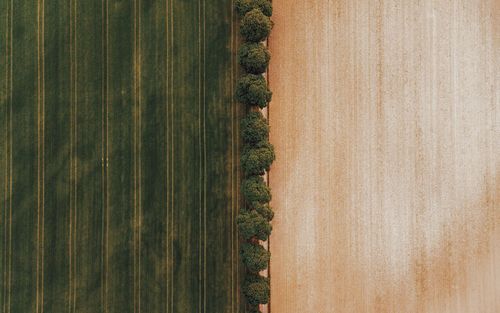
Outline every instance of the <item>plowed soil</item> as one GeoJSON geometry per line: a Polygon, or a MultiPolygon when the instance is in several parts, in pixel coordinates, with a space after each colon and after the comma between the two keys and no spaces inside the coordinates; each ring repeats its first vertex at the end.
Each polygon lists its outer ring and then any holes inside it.
{"type": "Polygon", "coordinates": [[[270,271],[272,284],[271,313],[358,313],[362,312],[427,313],[500,313],[500,272],[499,119],[498,84],[500,40],[499,2],[493,0],[423,1],[329,1],[274,0],[276,25],[269,43],[273,58],[270,70],[270,83],[275,97],[270,106],[271,140],[276,148],[277,159],[269,174],[276,214],[270,245],[272,256],[270,271]]]}

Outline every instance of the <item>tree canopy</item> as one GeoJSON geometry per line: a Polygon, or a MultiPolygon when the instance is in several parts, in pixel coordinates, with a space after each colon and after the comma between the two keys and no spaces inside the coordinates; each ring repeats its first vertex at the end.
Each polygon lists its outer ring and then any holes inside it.
{"type": "Polygon", "coordinates": [[[266,204],[260,203],[253,203],[249,205],[249,207],[257,212],[269,221],[270,221],[273,219],[274,215],[274,213],[272,209],[269,204],[265,203],[266,204]]]}
{"type": "Polygon", "coordinates": [[[248,74],[239,79],[236,89],[236,97],[237,101],[243,104],[253,106],[258,106],[262,108],[266,107],[271,100],[272,96],[272,92],[268,88],[267,82],[262,75],[248,74]]]}
{"type": "Polygon", "coordinates": [[[270,54],[267,48],[261,43],[250,43],[243,43],[239,49],[238,55],[239,63],[243,68],[246,72],[256,74],[261,74],[265,72],[269,64],[270,58],[270,54]]]}
{"type": "Polygon", "coordinates": [[[269,170],[271,165],[275,159],[275,154],[273,145],[266,141],[262,141],[254,145],[248,145],[244,147],[243,152],[241,156],[241,165],[246,176],[247,175],[262,175],[269,170]]]}
{"type": "Polygon", "coordinates": [[[264,15],[268,16],[268,17],[272,16],[273,10],[271,1],[267,0],[237,0],[235,4],[236,10],[240,18],[245,16],[248,12],[254,9],[260,9],[264,15]]]}
{"type": "Polygon", "coordinates": [[[265,248],[258,244],[248,243],[244,243],[241,250],[242,261],[246,265],[247,269],[251,272],[257,273],[267,268],[269,263],[270,257],[270,252],[265,249],[265,248]]]}
{"type": "Polygon", "coordinates": [[[271,193],[269,187],[265,184],[264,179],[260,176],[250,176],[244,180],[241,187],[243,195],[248,202],[253,203],[257,202],[262,203],[266,203],[270,202],[271,198],[271,193]]]}
{"type": "Polygon", "coordinates": [[[248,302],[253,305],[258,304],[266,304],[269,302],[270,292],[269,280],[268,278],[253,274],[247,274],[243,287],[243,292],[245,295],[248,302]]]}
{"type": "Polygon", "coordinates": [[[265,241],[269,236],[271,232],[272,228],[267,219],[265,218],[255,211],[251,211],[249,212],[243,212],[239,214],[236,220],[241,237],[246,240],[249,240],[254,238],[265,241]]]}
{"type": "Polygon", "coordinates": [[[269,132],[269,126],[268,122],[264,117],[260,111],[255,112],[249,112],[246,117],[242,119],[241,124],[241,132],[242,138],[244,143],[249,144],[255,144],[264,140],[268,140],[269,132]]]}
{"type": "Polygon", "coordinates": [[[243,18],[241,22],[240,29],[240,33],[244,39],[248,42],[260,42],[266,39],[269,35],[272,29],[273,24],[270,18],[264,14],[261,10],[257,9],[251,9],[243,18]]]}

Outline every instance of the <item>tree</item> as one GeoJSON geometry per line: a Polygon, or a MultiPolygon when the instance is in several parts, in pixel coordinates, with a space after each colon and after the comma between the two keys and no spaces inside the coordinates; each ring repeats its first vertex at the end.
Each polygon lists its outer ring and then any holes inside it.
{"type": "Polygon", "coordinates": [[[258,213],[268,221],[272,221],[274,217],[274,212],[270,205],[267,203],[252,202],[254,203],[250,203],[244,208],[242,208],[242,212],[248,212],[255,211],[258,213]]]}
{"type": "Polygon", "coordinates": [[[247,145],[243,150],[241,157],[241,165],[246,176],[247,175],[263,175],[267,171],[268,171],[272,163],[275,159],[274,147],[267,141],[263,141],[253,145],[247,145]]]}
{"type": "Polygon", "coordinates": [[[243,292],[246,297],[247,301],[252,305],[261,304],[266,304],[269,302],[270,292],[269,279],[255,274],[248,274],[243,285],[243,292]]]}
{"type": "Polygon", "coordinates": [[[270,252],[263,247],[259,244],[248,243],[244,243],[242,247],[241,254],[242,260],[246,267],[250,272],[257,273],[267,268],[269,263],[270,257],[270,252]]]}
{"type": "Polygon", "coordinates": [[[240,17],[240,18],[244,16],[250,11],[253,9],[260,9],[263,13],[265,15],[269,17],[272,15],[273,10],[271,1],[267,0],[237,0],[235,5],[236,9],[237,12],[240,17]]]}
{"type": "Polygon", "coordinates": [[[258,106],[261,108],[265,108],[270,101],[272,97],[272,93],[269,89],[266,81],[262,75],[248,74],[240,78],[236,90],[236,99],[241,103],[247,105],[254,106],[258,106]]]}
{"type": "Polygon", "coordinates": [[[260,74],[265,72],[269,64],[270,58],[270,54],[267,48],[261,43],[244,43],[240,48],[238,53],[239,63],[247,73],[260,74]]]}
{"type": "Polygon", "coordinates": [[[268,122],[264,117],[260,111],[255,112],[249,112],[245,118],[241,122],[241,131],[243,142],[247,144],[255,144],[262,141],[267,140],[269,136],[269,126],[268,122]]]}
{"type": "Polygon", "coordinates": [[[257,212],[269,221],[270,221],[273,219],[274,215],[274,213],[272,209],[269,204],[256,203],[252,203],[249,207],[257,212]]]}
{"type": "Polygon", "coordinates": [[[260,203],[268,203],[271,199],[271,193],[269,187],[265,183],[261,176],[251,176],[244,180],[241,187],[242,193],[246,200],[251,203],[259,202],[260,203]]]}
{"type": "Polygon", "coordinates": [[[240,33],[245,41],[252,42],[259,42],[265,40],[269,35],[273,26],[273,24],[271,20],[268,16],[264,15],[262,11],[258,9],[251,9],[243,18],[241,22],[240,29],[240,33]]]}
{"type": "Polygon", "coordinates": [[[263,241],[267,240],[271,232],[272,228],[268,221],[258,213],[255,211],[249,211],[251,212],[242,211],[238,216],[236,220],[241,237],[246,240],[250,240],[255,238],[263,241]]]}

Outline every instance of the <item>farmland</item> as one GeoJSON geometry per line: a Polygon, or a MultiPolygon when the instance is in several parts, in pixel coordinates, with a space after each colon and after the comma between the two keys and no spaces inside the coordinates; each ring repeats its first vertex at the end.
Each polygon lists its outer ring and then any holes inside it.
{"type": "Polygon", "coordinates": [[[43,0],[19,2],[0,0],[0,219],[1,282],[0,309],[4,312],[237,312],[242,305],[238,290],[241,269],[238,260],[238,238],[234,221],[239,205],[239,121],[244,111],[233,102],[234,83],[238,70],[235,54],[237,43],[236,24],[231,1],[126,0],[53,1],[43,0]]]}
{"type": "Polygon", "coordinates": [[[269,108],[270,140],[277,152],[269,176],[275,214],[270,242],[271,312],[359,313],[500,313],[500,260],[499,109],[498,92],[499,2],[490,0],[441,1],[434,0],[410,1],[381,0],[375,1],[307,1],[273,0],[275,27],[269,41],[273,58],[270,67],[270,86],[274,94],[269,108]]]}

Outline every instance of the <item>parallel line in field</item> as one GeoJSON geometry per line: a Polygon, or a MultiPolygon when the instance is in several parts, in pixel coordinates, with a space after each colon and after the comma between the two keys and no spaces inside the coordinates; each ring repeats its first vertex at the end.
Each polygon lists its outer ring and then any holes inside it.
{"type": "Polygon", "coordinates": [[[138,91],[137,95],[138,99],[138,113],[137,117],[138,121],[138,312],[141,313],[141,261],[142,239],[142,168],[142,88],[142,66],[141,25],[141,0],[137,0],[138,6],[138,44],[137,67],[138,91]]]}
{"type": "Polygon", "coordinates": [[[169,264],[170,248],[170,223],[169,219],[170,213],[170,168],[170,156],[169,152],[170,150],[169,129],[170,131],[169,122],[169,109],[170,83],[169,79],[170,61],[170,46],[169,33],[170,29],[169,24],[170,18],[169,1],[165,0],[165,36],[167,57],[166,62],[166,74],[165,78],[166,84],[166,92],[165,96],[166,104],[166,120],[165,124],[166,128],[166,139],[167,143],[166,147],[167,163],[166,187],[167,191],[167,195],[166,204],[167,208],[166,235],[166,254],[165,265],[167,301],[166,302],[166,309],[167,313],[171,312],[169,303],[170,297],[170,268],[169,264]]]}
{"type": "Polygon", "coordinates": [[[107,202],[107,186],[108,182],[107,177],[107,171],[108,161],[106,132],[107,128],[107,123],[106,119],[107,115],[108,89],[108,73],[107,69],[108,65],[108,60],[107,56],[108,52],[107,35],[107,30],[108,20],[107,16],[108,0],[101,0],[101,8],[102,20],[104,20],[101,26],[101,34],[102,52],[101,56],[103,61],[102,70],[101,72],[102,76],[101,95],[102,99],[101,122],[101,171],[102,193],[102,224],[101,230],[102,234],[101,243],[101,298],[103,311],[108,312],[107,299],[107,252],[108,248],[107,241],[107,213],[109,209],[107,202]]]}
{"type": "Polygon", "coordinates": [[[171,168],[170,161],[171,160],[170,153],[170,146],[171,144],[169,135],[170,131],[169,123],[170,119],[170,83],[171,59],[170,46],[171,45],[170,38],[170,15],[171,13],[169,0],[165,0],[165,12],[166,10],[165,26],[166,30],[165,34],[166,44],[166,124],[166,146],[167,164],[166,187],[166,195],[167,193],[166,204],[167,211],[166,220],[166,259],[165,263],[166,269],[166,313],[170,313],[170,281],[172,278],[170,274],[170,238],[171,240],[170,231],[171,231],[170,224],[170,199],[171,195],[170,190],[171,168]]]}
{"type": "Polygon", "coordinates": [[[133,0],[134,10],[134,44],[133,53],[134,79],[133,83],[134,93],[134,109],[133,113],[134,121],[134,143],[134,175],[134,224],[133,235],[134,265],[133,269],[134,275],[133,290],[134,288],[134,312],[140,313],[140,204],[141,199],[140,194],[140,142],[140,70],[140,5],[139,0],[133,0]]]}
{"type": "Polygon", "coordinates": [[[199,224],[200,228],[199,241],[199,312],[205,312],[206,306],[206,245],[206,240],[207,236],[206,231],[206,133],[205,126],[206,122],[205,109],[206,102],[205,97],[205,24],[205,4],[204,0],[199,0],[198,3],[199,48],[198,81],[199,95],[199,118],[198,122],[199,132],[199,152],[200,156],[199,187],[199,224]]]}
{"type": "Polygon", "coordinates": [[[233,24],[234,16],[234,2],[235,1],[231,0],[231,10],[230,22],[231,26],[230,31],[230,51],[231,59],[230,57],[231,67],[230,75],[231,113],[231,161],[230,174],[231,184],[230,182],[231,190],[231,246],[231,286],[230,290],[231,306],[231,312],[234,313],[234,237],[234,213],[235,199],[234,192],[235,194],[234,185],[234,122],[235,116],[234,118],[233,81],[234,78],[233,73],[233,65],[234,59],[233,55],[234,47],[233,35],[234,29],[234,22],[233,24]]]}
{"type": "MultiPolygon", "coordinates": [[[[3,273],[2,274],[2,304],[3,312],[5,313],[7,298],[7,250],[7,212],[8,202],[7,197],[8,192],[9,166],[8,155],[9,151],[8,124],[8,109],[6,104],[5,109],[5,133],[6,137],[5,144],[5,170],[6,172],[4,184],[4,201],[2,209],[3,222],[3,230],[4,234],[3,243],[2,266],[3,273]]],[[[8,65],[10,53],[9,50],[9,19],[10,13],[9,2],[7,5],[5,43],[5,84],[6,102],[9,103],[9,76],[8,65]]]]}
{"type": "Polygon", "coordinates": [[[105,172],[106,189],[105,191],[106,197],[105,201],[106,205],[106,231],[105,244],[106,248],[105,261],[105,312],[108,313],[108,289],[109,279],[108,275],[109,265],[109,221],[110,217],[109,188],[109,49],[109,0],[106,0],[106,79],[105,77],[106,83],[106,174],[105,172]]]}
{"type": "Polygon", "coordinates": [[[73,297],[73,311],[76,312],[77,298],[78,275],[77,274],[77,250],[78,218],[78,56],[77,19],[78,9],[76,0],[74,0],[74,12],[73,16],[74,20],[74,92],[74,166],[74,212],[73,216],[74,220],[74,225],[73,229],[74,233],[73,239],[74,241],[73,250],[74,260],[73,264],[74,268],[73,272],[74,274],[73,297]]]}
{"type": "Polygon", "coordinates": [[[170,76],[171,112],[170,116],[171,118],[171,163],[171,232],[171,243],[170,247],[171,259],[172,262],[171,267],[171,282],[170,295],[171,299],[170,304],[171,308],[171,312],[173,312],[174,306],[174,264],[175,259],[174,256],[174,250],[173,243],[175,228],[174,230],[175,208],[175,193],[174,195],[175,187],[175,145],[174,136],[175,132],[174,117],[174,67],[174,58],[173,54],[174,50],[174,14],[173,10],[174,6],[174,0],[170,0],[171,40],[170,38],[171,48],[171,71],[170,76]]]}
{"type": "MultiPolygon", "coordinates": [[[[236,169],[236,203],[237,213],[239,212],[240,204],[240,167],[239,163],[240,153],[240,142],[237,136],[236,145],[236,160],[237,164],[236,169]]],[[[239,277],[240,279],[239,268],[239,259],[236,260],[236,288],[240,287],[239,277]]],[[[231,94],[231,98],[236,109],[236,115],[239,119],[240,113],[240,105],[236,105],[234,98],[234,85],[233,87],[233,93],[231,94]]],[[[238,230],[235,224],[236,242],[236,253],[238,259],[239,247],[238,230]]],[[[236,310],[239,311],[240,301],[240,294],[237,288],[236,297],[236,310]]],[[[238,50],[238,45],[237,36],[234,36],[235,48],[234,52],[238,50]]],[[[240,133],[240,127],[237,123],[236,128],[237,135],[238,137],[240,133]]],[[[238,67],[235,63],[234,71],[238,74],[238,67]]],[[[234,20],[233,18],[232,24],[234,24],[234,20]]],[[[233,219],[233,225],[235,222],[233,219]]],[[[234,10],[234,5],[232,9],[234,10]]],[[[233,60],[236,62],[236,59],[233,60]]],[[[232,54],[234,53],[232,50],[232,54]]],[[[233,79],[234,82],[234,76],[233,79]]]]}
{"type": "Polygon", "coordinates": [[[138,72],[137,68],[138,42],[137,36],[138,28],[137,14],[138,16],[137,0],[133,0],[134,8],[134,227],[134,265],[134,312],[138,312],[138,287],[137,283],[138,271],[138,260],[137,256],[138,238],[138,223],[137,219],[138,215],[138,179],[137,181],[138,171],[138,123],[137,119],[138,113],[138,72]]]}
{"type": "Polygon", "coordinates": [[[207,162],[206,129],[206,4],[205,0],[203,0],[203,120],[203,132],[204,150],[203,155],[204,167],[203,180],[204,188],[203,192],[204,198],[204,219],[203,223],[204,237],[204,249],[203,253],[204,257],[204,295],[203,293],[204,301],[204,313],[207,305],[207,293],[206,295],[207,287],[207,245],[206,247],[207,239],[207,162]]]}
{"type": "Polygon", "coordinates": [[[73,212],[72,208],[73,202],[73,87],[73,66],[74,68],[73,59],[73,55],[72,51],[73,47],[73,33],[72,12],[73,0],[69,0],[69,15],[70,19],[69,23],[70,33],[70,44],[69,48],[70,56],[70,102],[69,100],[70,112],[69,121],[70,127],[69,131],[70,135],[70,139],[69,174],[69,180],[70,184],[69,191],[69,221],[68,244],[68,256],[69,260],[68,277],[68,312],[71,313],[72,309],[71,301],[72,297],[72,286],[73,282],[72,275],[72,264],[73,260],[72,255],[72,230],[73,212]]]}
{"type": "Polygon", "coordinates": [[[77,24],[77,1],[75,0],[74,5],[74,51],[74,62],[75,66],[74,71],[74,104],[75,108],[74,113],[74,155],[75,159],[74,166],[74,190],[75,194],[74,201],[74,260],[75,258],[74,267],[74,276],[75,280],[73,296],[73,306],[75,312],[76,310],[76,295],[78,281],[77,270],[77,242],[78,226],[77,221],[78,207],[78,57],[77,24]]]}
{"type": "Polygon", "coordinates": [[[40,136],[40,73],[40,33],[39,35],[40,27],[40,2],[41,1],[37,0],[37,79],[36,83],[37,87],[37,203],[36,214],[37,218],[36,225],[37,230],[36,237],[36,265],[35,280],[36,284],[35,293],[35,312],[38,313],[39,301],[39,222],[40,200],[39,192],[40,166],[39,148],[40,136]]]}
{"type": "MultiPolygon", "coordinates": [[[[3,312],[5,312],[5,303],[6,279],[6,275],[7,277],[5,262],[7,258],[6,242],[7,236],[6,237],[7,221],[6,217],[7,198],[7,189],[8,173],[6,173],[5,178],[3,189],[4,195],[4,199],[2,209],[2,216],[3,218],[2,223],[4,235],[3,240],[2,263],[2,304],[3,312]]],[[[5,89],[6,95],[8,92],[8,53],[8,16],[6,19],[6,27],[5,56],[5,62],[6,66],[5,77],[5,89]]],[[[8,139],[6,138],[5,145],[5,166],[6,172],[8,167],[8,161],[7,157],[8,151],[8,139]]],[[[6,112],[5,117],[5,133],[6,137],[8,136],[8,124],[7,119],[8,115],[6,112]]],[[[7,5],[7,15],[9,8],[7,5]]],[[[8,102],[8,100],[5,101],[8,102]]]]}
{"type": "Polygon", "coordinates": [[[6,146],[5,169],[6,171],[5,180],[4,218],[4,260],[2,260],[4,265],[3,290],[3,312],[10,312],[11,282],[12,237],[12,97],[12,79],[13,47],[12,43],[13,27],[13,1],[7,2],[6,35],[6,51],[5,55],[6,65],[6,83],[5,88],[6,94],[6,98],[9,104],[5,106],[5,122],[6,146]],[[10,134],[9,131],[9,124],[10,126],[10,134]]]}
{"type": "MultiPolygon", "coordinates": [[[[2,312],[5,312],[7,293],[7,265],[6,265],[8,256],[7,255],[7,222],[8,220],[7,215],[8,199],[7,201],[9,172],[8,167],[8,146],[9,142],[8,137],[8,114],[7,103],[5,109],[5,129],[4,129],[6,138],[5,141],[5,171],[6,171],[3,189],[4,197],[2,209],[2,213],[3,221],[2,219],[3,232],[2,267],[2,312]]],[[[6,76],[5,85],[6,99],[8,104],[8,69],[8,54],[9,56],[8,47],[8,36],[6,36],[6,51],[5,55],[6,65],[6,70],[5,74],[6,76]]]]}
{"type": "Polygon", "coordinates": [[[77,32],[77,5],[76,0],[70,0],[70,209],[69,240],[69,281],[68,304],[70,313],[76,311],[76,301],[77,279],[76,275],[77,249],[76,245],[77,225],[77,190],[78,186],[77,149],[77,107],[78,103],[77,94],[77,40],[76,36],[77,32]]]}
{"type": "Polygon", "coordinates": [[[132,85],[133,89],[133,106],[132,110],[133,124],[133,187],[134,191],[133,200],[133,226],[132,230],[133,240],[133,312],[137,313],[136,284],[136,277],[137,273],[136,264],[136,216],[137,196],[136,189],[137,191],[136,172],[136,139],[136,105],[137,107],[136,98],[136,94],[137,90],[136,85],[137,80],[136,77],[136,33],[136,2],[137,1],[133,0],[133,52],[132,50],[133,58],[133,81],[132,85]]]}
{"type": "Polygon", "coordinates": [[[42,217],[41,224],[42,222],[41,239],[41,295],[41,313],[45,312],[44,311],[44,278],[45,276],[44,267],[45,261],[44,263],[45,234],[45,97],[45,31],[45,0],[41,0],[42,2],[42,78],[42,122],[42,188],[42,194],[41,192],[42,200],[41,213],[42,217]]]}
{"type": "Polygon", "coordinates": [[[137,117],[138,113],[137,94],[137,73],[136,71],[135,83],[134,81],[135,87],[136,97],[135,101],[134,114],[134,174],[134,191],[135,195],[134,212],[134,223],[135,227],[134,232],[135,237],[134,248],[134,252],[135,270],[134,268],[135,278],[134,282],[135,292],[134,296],[135,298],[135,305],[134,312],[138,312],[138,285],[137,281],[138,273],[138,251],[137,253],[138,247],[138,203],[139,199],[138,192],[138,132],[138,124],[137,117]]]}
{"type": "MultiPolygon", "coordinates": [[[[6,278],[7,274],[6,269],[5,262],[7,259],[6,239],[7,239],[6,233],[7,227],[7,212],[7,191],[8,173],[6,173],[5,178],[3,189],[4,195],[2,210],[2,215],[3,219],[2,222],[4,237],[3,236],[2,267],[2,304],[3,312],[5,312],[6,286],[6,278]]],[[[7,96],[8,90],[8,57],[9,53],[8,40],[8,20],[9,8],[7,4],[6,32],[5,45],[5,64],[6,68],[5,75],[5,92],[7,96]]],[[[5,166],[6,172],[8,167],[8,160],[7,156],[8,152],[8,140],[6,137],[5,146],[5,166]]],[[[5,136],[8,137],[8,126],[7,117],[8,119],[7,109],[6,108],[5,119],[5,136]]],[[[8,103],[8,98],[6,95],[6,103],[8,103]]]]}
{"type": "Polygon", "coordinates": [[[9,313],[11,312],[12,276],[12,212],[13,190],[13,12],[14,8],[13,4],[13,0],[11,0],[10,5],[10,44],[10,95],[9,99],[10,107],[10,124],[10,132],[9,136],[10,140],[9,159],[10,166],[9,185],[9,245],[8,272],[9,270],[8,279],[8,288],[7,311],[9,313]]]}
{"type": "Polygon", "coordinates": [[[43,31],[44,15],[43,8],[44,5],[43,0],[38,0],[37,3],[37,202],[36,251],[36,292],[35,313],[43,312],[43,240],[43,165],[43,126],[43,100],[44,96],[43,89],[43,75],[44,77],[43,68],[43,48],[44,44],[43,31]]]}
{"type": "MultiPolygon", "coordinates": [[[[8,146],[9,142],[8,137],[8,110],[6,104],[5,109],[5,129],[4,129],[6,138],[5,141],[5,170],[6,172],[3,191],[4,193],[4,199],[2,209],[3,238],[2,265],[2,304],[3,312],[5,312],[6,301],[7,281],[7,265],[6,267],[7,259],[7,214],[8,200],[7,200],[9,172],[8,171],[8,146]]],[[[8,57],[9,53],[8,49],[8,35],[6,35],[6,45],[5,60],[6,64],[5,79],[5,83],[6,101],[8,104],[8,78],[8,57]]],[[[8,34],[8,28],[6,32],[8,34]]],[[[8,26],[8,21],[7,23],[7,28],[8,26]]]]}
{"type": "MultiPolygon", "coordinates": [[[[104,264],[104,240],[105,208],[104,199],[105,195],[104,166],[104,125],[105,103],[105,82],[104,78],[105,74],[104,65],[101,65],[101,132],[101,189],[102,195],[101,201],[102,201],[101,224],[101,234],[102,232],[101,242],[101,304],[104,309],[104,271],[105,273],[104,264]]],[[[105,13],[104,12],[104,0],[101,0],[101,22],[102,20],[101,29],[101,60],[104,60],[105,47],[104,40],[104,22],[103,22],[105,13]]]]}
{"type": "MultiPolygon", "coordinates": [[[[236,199],[235,203],[236,215],[238,215],[240,207],[240,171],[239,160],[240,142],[239,138],[240,134],[239,121],[235,124],[236,141],[235,139],[236,153],[235,159],[236,163],[236,186],[235,191],[236,199]]],[[[232,222],[235,231],[236,251],[236,280],[235,284],[236,292],[236,311],[239,312],[240,302],[240,294],[238,291],[240,284],[240,275],[239,258],[240,244],[238,234],[238,229],[234,218],[232,222]]],[[[233,56],[233,61],[231,64],[232,75],[231,82],[232,86],[231,97],[232,105],[235,109],[235,116],[232,117],[239,119],[241,106],[236,103],[234,99],[234,78],[238,76],[238,68],[237,59],[233,56]]],[[[231,54],[232,56],[238,49],[238,33],[233,31],[231,39],[234,43],[231,54]]],[[[234,11],[234,0],[231,10],[232,17],[231,22],[232,27],[234,27],[235,20],[234,11]]]]}
{"type": "Polygon", "coordinates": [[[202,136],[201,129],[202,131],[201,120],[201,92],[202,94],[201,85],[201,67],[202,63],[201,58],[202,51],[201,44],[201,0],[198,0],[198,136],[199,170],[199,181],[198,185],[199,191],[199,195],[198,199],[199,203],[199,211],[198,215],[199,223],[198,261],[198,312],[201,313],[202,311],[202,176],[202,165],[202,136]]]}
{"type": "Polygon", "coordinates": [[[45,227],[45,0],[41,0],[42,8],[42,25],[41,23],[42,31],[42,41],[41,46],[42,50],[41,81],[42,85],[41,90],[41,98],[42,122],[41,135],[42,133],[41,152],[42,156],[41,163],[42,168],[41,171],[41,181],[42,179],[41,192],[41,309],[41,313],[45,312],[44,311],[44,275],[45,277],[44,269],[45,227]]]}

